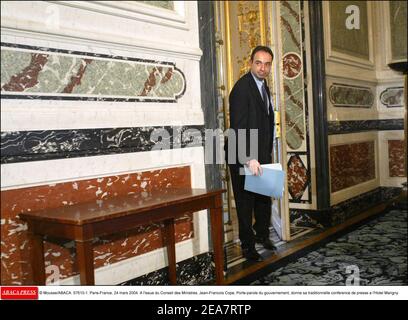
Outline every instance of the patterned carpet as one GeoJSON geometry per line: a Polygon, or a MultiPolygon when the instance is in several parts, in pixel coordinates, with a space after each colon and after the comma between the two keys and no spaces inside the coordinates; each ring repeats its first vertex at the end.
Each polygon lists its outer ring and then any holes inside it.
{"type": "Polygon", "coordinates": [[[251,283],[251,285],[268,285],[305,286],[314,285],[318,286],[327,285],[335,286],[348,285],[377,285],[381,286],[392,285],[407,285],[407,210],[392,210],[387,213],[339,238],[325,245],[286,265],[251,283]]]}

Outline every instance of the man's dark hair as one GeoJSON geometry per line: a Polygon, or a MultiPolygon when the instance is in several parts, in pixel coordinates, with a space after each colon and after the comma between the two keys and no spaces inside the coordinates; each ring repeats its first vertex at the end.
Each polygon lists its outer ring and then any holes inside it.
{"type": "Polygon", "coordinates": [[[269,47],[265,46],[256,46],[253,50],[251,54],[251,61],[253,61],[254,57],[257,52],[262,51],[269,53],[272,57],[272,61],[274,57],[274,56],[271,49],[269,47]]]}

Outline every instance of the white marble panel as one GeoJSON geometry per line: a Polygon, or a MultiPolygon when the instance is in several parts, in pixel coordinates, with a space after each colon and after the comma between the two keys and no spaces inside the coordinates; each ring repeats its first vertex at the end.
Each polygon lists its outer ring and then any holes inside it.
{"type": "Polygon", "coordinates": [[[118,3],[114,1],[98,1],[94,2],[80,1],[57,1],[53,2],[39,1],[2,1],[1,6],[1,17],[2,33],[6,29],[10,32],[14,30],[38,34],[45,38],[55,37],[71,39],[71,41],[85,43],[89,41],[130,46],[137,50],[146,49],[150,52],[155,51],[163,51],[178,55],[186,55],[196,59],[201,55],[201,50],[199,49],[197,3],[192,1],[183,2],[183,6],[177,5],[178,12],[173,12],[136,3],[118,3]]]}
{"type": "Polygon", "coordinates": [[[376,89],[377,91],[376,97],[378,114],[378,119],[400,119],[404,118],[404,107],[388,107],[381,102],[381,93],[385,90],[391,88],[403,88],[404,85],[402,77],[399,77],[399,79],[395,79],[384,81],[379,82],[376,89]]]}
{"type": "Polygon", "coordinates": [[[337,76],[327,76],[326,81],[327,112],[327,120],[330,121],[360,120],[373,120],[378,118],[378,113],[376,109],[375,102],[376,101],[374,98],[373,106],[369,108],[345,107],[335,107],[330,100],[329,95],[330,87],[334,84],[346,84],[351,86],[364,87],[370,88],[374,96],[376,92],[375,82],[370,82],[353,80],[348,78],[337,76]]]}
{"type": "Polygon", "coordinates": [[[191,165],[192,169],[192,187],[202,187],[205,185],[204,154],[204,147],[190,147],[177,149],[156,151],[129,153],[63,159],[13,163],[1,165],[1,191],[5,190],[36,186],[47,184],[57,183],[101,177],[126,174],[134,172],[152,170],[187,165],[191,165]]]}
{"type": "Polygon", "coordinates": [[[115,49],[102,46],[84,46],[78,43],[54,42],[24,37],[19,37],[2,34],[2,41],[44,47],[55,48],[83,52],[87,52],[162,61],[175,63],[177,68],[184,73],[186,80],[186,90],[183,96],[176,103],[134,102],[84,101],[42,100],[2,99],[1,118],[1,125],[2,131],[13,131],[59,129],[102,128],[172,125],[203,124],[204,120],[201,104],[200,93],[200,77],[199,62],[178,57],[169,57],[164,54],[152,56],[143,52],[121,48],[115,49]]]}

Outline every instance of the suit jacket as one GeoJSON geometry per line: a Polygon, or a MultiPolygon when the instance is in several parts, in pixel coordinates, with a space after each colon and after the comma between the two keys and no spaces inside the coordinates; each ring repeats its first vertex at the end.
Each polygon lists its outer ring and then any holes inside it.
{"type": "MultiPolygon", "coordinates": [[[[238,143],[241,144],[240,148],[246,148],[246,154],[249,155],[250,145],[250,129],[258,129],[258,155],[256,159],[262,164],[271,163],[272,158],[271,154],[273,145],[274,123],[274,114],[271,102],[269,89],[265,80],[265,85],[269,98],[269,116],[256,83],[251,73],[250,71],[236,82],[229,96],[230,116],[230,128],[235,131],[236,137],[236,147],[237,154],[236,162],[239,166],[244,164],[239,162],[238,153],[238,143]],[[238,140],[238,129],[246,129],[246,140],[244,144],[238,140]]],[[[231,139],[226,141],[225,146],[226,159],[228,164],[228,143],[234,143],[231,139]]]]}

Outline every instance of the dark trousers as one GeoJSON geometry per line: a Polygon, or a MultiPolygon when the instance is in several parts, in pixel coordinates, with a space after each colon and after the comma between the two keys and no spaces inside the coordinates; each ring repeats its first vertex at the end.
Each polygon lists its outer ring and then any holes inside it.
{"type": "Polygon", "coordinates": [[[237,213],[239,228],[239,237],[243,248],[251,247],[255,245],[255,236],[253,230],[256,232],[256,237],[263,238],[269,238],[269,229],[271,217],[271,198],[269,197],[244,190],[245,176],[239,174],[239,165],[229,165],[237,213]],[[252,226],[252,218],[254,212],[255,218],[255,222],[252,226]]]}

